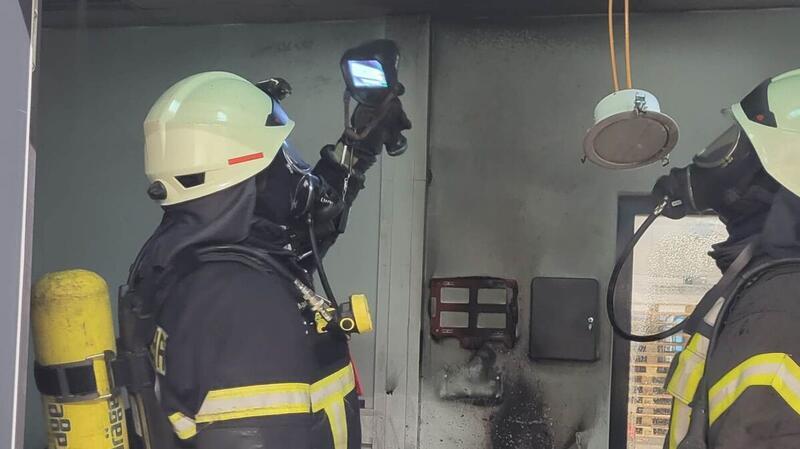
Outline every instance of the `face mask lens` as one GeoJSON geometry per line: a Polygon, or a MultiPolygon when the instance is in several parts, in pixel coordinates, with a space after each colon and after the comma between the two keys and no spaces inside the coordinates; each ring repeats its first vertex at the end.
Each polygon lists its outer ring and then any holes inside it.
{"type": "Polygon", "coordinates": [[[312,206],[318,186],[319,182],[314,175],[308,174],[300,178],[291,199],[291,214],[296,218],[300,218],[311,211],[312,206]]]}
{"type": "Polygon", "coordinates": [[[735,124],[716,139],[699,154],[694,159],[694,164],[699,167],[704,168],[714,168],[726,166],[732,162],[734,153],[738,146],[741,139],[741,128],[735,124]]]}

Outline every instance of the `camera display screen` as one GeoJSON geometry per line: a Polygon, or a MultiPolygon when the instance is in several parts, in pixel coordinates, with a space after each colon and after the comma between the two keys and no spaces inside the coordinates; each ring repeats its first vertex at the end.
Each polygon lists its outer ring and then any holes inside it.
{"type": "Polygon", "coordinates": [[[388,88],[388,83],[383,68],[380,62],[376,60],[350,60],[347,61],[352,80],[353,86],[357,88],[388,88]]]}

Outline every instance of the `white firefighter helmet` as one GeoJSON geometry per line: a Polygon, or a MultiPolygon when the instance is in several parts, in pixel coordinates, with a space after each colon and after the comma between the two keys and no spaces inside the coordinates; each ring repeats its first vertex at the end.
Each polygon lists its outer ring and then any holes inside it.
{"type": "Polygon", "coordinates": [[[180,81],[164,92],[151,108],[144,122],[145,144],[145,172],[151,183],[148,193],[162,205],[173,205],[206,196],[237,184],[255,175],[268,166],[281,148],[294,126],[278,103],[251,82],[234,74],[223,72],[207,72],[194,75],[180,81]]]}
{"type": "Polygon", "coordinates": [[[778,182],[796,195],[800,195],[800,68],[766,80],[758,86],[739,103],[732,106],[733,115],[753,145],[765,170],[778,182]]]}

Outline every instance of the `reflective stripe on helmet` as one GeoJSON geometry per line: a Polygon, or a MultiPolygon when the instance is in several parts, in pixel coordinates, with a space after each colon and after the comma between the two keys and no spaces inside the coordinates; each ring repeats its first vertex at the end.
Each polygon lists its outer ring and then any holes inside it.
{"type": "Polygon", "coordinates": [[[264,158],[263,152],[258,153],[254,153],[234,158],[228,159],[228,165],[233,165],[237,164],[251,161],[264,158]]]}

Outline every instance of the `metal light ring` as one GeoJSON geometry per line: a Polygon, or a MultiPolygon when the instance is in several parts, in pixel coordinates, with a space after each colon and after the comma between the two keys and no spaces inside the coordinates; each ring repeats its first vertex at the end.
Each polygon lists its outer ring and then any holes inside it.
{"type": "Polygon", "coordinates": [[[634,118],[641,115],[635,111],[631,111],[612,115],[599,122],[589,130],[584,140],[584,150],[586,158],[603,167],[613,169],[630,169],[642,167],[663,159],[674,149],[679,138],[679,128],[676,122],[669,116],[660,112],[652,111],[643,112],[643,115],[656,121],[663,126],[668,138],[664,145],[661,149],[645,160],[629,163],[621,163],[610,161],[600,156],[596,151],[594,145],[594,141],[600,132],[612,124],[620,121],[634,118]]]}

